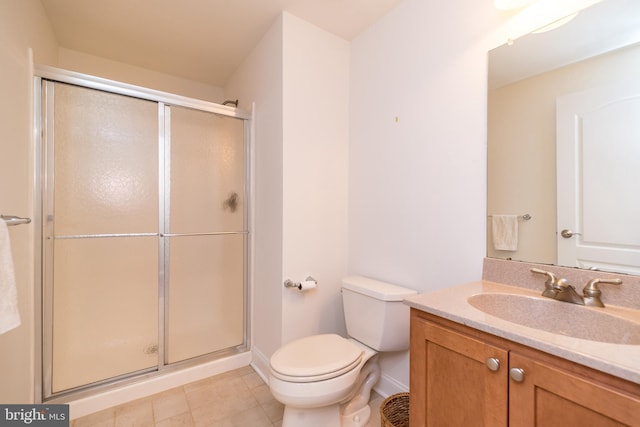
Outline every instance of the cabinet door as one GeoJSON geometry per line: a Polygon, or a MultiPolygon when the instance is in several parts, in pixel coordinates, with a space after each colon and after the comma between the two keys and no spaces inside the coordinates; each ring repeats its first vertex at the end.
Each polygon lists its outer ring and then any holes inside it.
{"type": "Polygon", "coordinates": [[[414,316],[411,320],[411,342],[410,357],[411,373],[410,384],[411,400],[410,423],[411,427],[430,426],[464,427],[483,426],[498,427],[507,425],[508,373],[507,375],[508,353],[503,349],[492,346],[470,337],[444,328],[414,316]],[[494,370],[489,369],[487,360],[493,358],[500,363],[494,370]]]}
{"type": "Polygon", "coordinates": [[[516,353],[511,352],[510,357],[510,368],[518,368],[524,370],[524,379],[520,382],[510,380],[509,425],[515,427],[528,426],[580,426],[599,427],[622,426],[640,426],[640,402],[638,398],[607,387],[516,353]]]}

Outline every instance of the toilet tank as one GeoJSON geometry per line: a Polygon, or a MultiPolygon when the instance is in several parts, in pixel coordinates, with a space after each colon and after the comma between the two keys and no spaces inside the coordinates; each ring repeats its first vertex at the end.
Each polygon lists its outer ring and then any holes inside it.
{"type": "Polygon", "coordinates": [[[404,298],[418,293],[414,290],[360,276],[351,276],[343,279],[342,284],[342,294],[347,332],[350,337],[378,351],[397,351],[406,350],[409,346],[409,307],[402,302],[404,298]]]}

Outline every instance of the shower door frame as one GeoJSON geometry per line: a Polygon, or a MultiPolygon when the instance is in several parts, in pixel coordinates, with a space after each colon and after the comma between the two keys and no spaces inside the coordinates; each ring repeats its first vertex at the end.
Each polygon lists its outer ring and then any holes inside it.
{"type": "Polygon", "coordinates": [[[251,114],[240,109],[115,81],[57,68],[37,65],[34,69],[33,93],[34,117],[34,197],[35,225],[34,229],[35,249],[35,311],[36,329],[35,358],[35,402],[53,402],[82,397],[107,390],[148,377],[152,377],[250,350],[251,315],[250,310],[250,283],[252,275],[252,240],[250,230],[252,222],[252,137],[251,114]],[[158,104],[158,191],[160,198],[158,205],[158,239],[158,358],[156,367],[103,380],[87,385],[56,393],[52,393],[52,349],[51,332],[45,334],[45,328],[52,328],[52,307],[47,307],[51,290],[46,285],[50,268],[45,267],[45,246],[47,207],[43,201],[50,197],[47,193],[53,184],[49,182],[51,172],[44,169],[48,166],[47,158],[52,144],[47,144],[47,137],[52,134],[53,121],[46,123],[46,110],[51,107],[45,86],[47,82],[68,84],[154,102],[158,104]],[[243,234],[244,258],[243,308],[244,312],[243,344],[168,365],[165,342],[168,321],[166,314],[169,302],[166,293],[168,285],[165,234],[167,224],[165,200],[169,193],[166,180],[167,158],[170,138],[168,125],[165,121],[166,107],[182,107],[243,120],[243,137],[245,174],[244,179],[243,230],[237,234],[243,234]]]}

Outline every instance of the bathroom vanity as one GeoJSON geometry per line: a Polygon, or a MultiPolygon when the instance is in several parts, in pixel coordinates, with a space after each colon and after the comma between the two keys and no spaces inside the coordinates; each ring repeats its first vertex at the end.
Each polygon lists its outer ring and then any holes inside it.
{"type": "MultiPolygon", "coordinates": [[[[477,282],[412,297],[405,301],[411,308],[410,388],[411,398],[410,423],[411,427],[430,426],[622,426],[640,426],[640,309],[610,305],[604,308],[585,307],[541,297],[544,280],[539,282],[540,290],[482,280],[477,282]]],[[[527,264],[516,263],[521,270],[528,271],[527,264]]]]}

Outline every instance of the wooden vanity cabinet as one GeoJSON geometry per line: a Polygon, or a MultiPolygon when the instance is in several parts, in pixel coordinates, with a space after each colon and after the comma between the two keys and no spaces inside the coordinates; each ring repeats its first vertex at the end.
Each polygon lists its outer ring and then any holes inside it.
{"type": "Polygon", "coordinates": [[[527,347],[417,310],[411,310],[410,384],[410,427],[445,427],[501,426],[581,427],[640,426],[640,386],[635,384],[527,347]],[[521,383],[516,370],[512,379],[510,373],[514,369],[521,369],[524,374],[521,383]]]}
{"type": "Polygon", "coordinates": [[[627,394],[613,386],[589,379],[562,369],[551,364],[537,361],[533,357],[524,356],[513,351],[509,357],[509,366],[516,366],[525,372],[524,380],[520,382],[510,380],[509,391],[510,421],[509,425],[516,426],[599,426],[640,426],[640,396],[627,394]]]}

